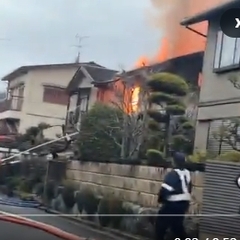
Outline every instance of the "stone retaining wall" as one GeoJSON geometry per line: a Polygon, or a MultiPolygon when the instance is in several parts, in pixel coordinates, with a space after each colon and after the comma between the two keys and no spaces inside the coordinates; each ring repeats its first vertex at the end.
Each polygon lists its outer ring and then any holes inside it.
{"type": "MultiPolygon", "coordinates": [[[[126,201],[138,204],[145,207],[152,207],[154,208],[158,206],[157,201],[157,195],[163,179],[165,175],[171,169],[167,169],[145,166],[137,166],[101,163],[72,161],[67,168],[67,179],[75,182],[80,187],[89,187],[97,194],[103,195],[112,194],[126,201]]],[[[197,213],[201,210],[204,174],[200,172],[192,172],[193,186],[194,184],[193,191],[191,213],[197,213]]]]}

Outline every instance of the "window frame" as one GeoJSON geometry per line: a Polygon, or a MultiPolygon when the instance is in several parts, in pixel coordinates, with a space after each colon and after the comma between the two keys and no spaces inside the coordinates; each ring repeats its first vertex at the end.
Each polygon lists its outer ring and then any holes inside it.
{"type": "Polygon", "coordinates": [[[43,102],[46,103],[51,104],[55,104],[65,106],[67,106],[69,101],[69,97],[66,92],[64,88],[52,86],[46,86],[48,85],[44,86],[43,87],[43,102]],[[58,94],[58,98],[57,96],[58,94]]]}
{"type": "Polygon", "coordinates": [[[238,63],[234,63],[237,53],[236,48],[237,50],[237,41],[239,41],[239,48],[240,46],[240,38],[234,38],[235,40],[234,51],[232,57],[233,57],[232,62],[233,63],[226,66],[220,66],[221,64],[222,55],[224,50],[223,49],[223,44],[224,36],[228,37],[220,30],[218,30],[216,34],[215,43],[215,47],[213,59],[213,72],[216,73],[220,73],[229,71],[233,70],[238,69],[240,68],[240,52],[239,50],[238,63]],[[216,59],[216,55],[218,54],[217,50],[218,48],[219,34],[221,34],[220,45],[221,43],[219,53],[218,60],[216,59]],[[216,68],[216,61],[218,61],[218,65],[216,68]]]}

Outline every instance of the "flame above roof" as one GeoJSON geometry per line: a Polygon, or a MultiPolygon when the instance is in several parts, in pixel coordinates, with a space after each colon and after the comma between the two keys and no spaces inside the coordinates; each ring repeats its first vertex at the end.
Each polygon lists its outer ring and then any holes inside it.
{"type": "Polygon", "coordinates": [[[178,57],[159,63],[148,66],[144,66],[127,72],[128,77],[129,76],[136,76],[140,74],[141,70],[145,70],[149,73],[152,73],[167,72],[181,76],[183,78],[189,83],[195,86],[199,85],[198,84],[198,79],[199,75],[202,71],[203,59],[204,52],[197,52],[191,54],[185,55],[178,57]]]}

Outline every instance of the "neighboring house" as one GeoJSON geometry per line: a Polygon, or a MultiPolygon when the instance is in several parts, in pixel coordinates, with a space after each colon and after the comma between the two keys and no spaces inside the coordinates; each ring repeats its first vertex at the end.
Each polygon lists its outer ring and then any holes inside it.
{"type": "Polygon", "coordinates": [[[105,68],[105,67],[95,64],[85,64],[80,66],[72,78],[67,87],[67,91],[69,96],[69,100],[67,110],[67,117],[65,111],[66,120],[66,124],[69,131],[72,131],[71,126],[74,125],[78,129],[79,129],[82,117],[83,114],[87,112],[100,97],[98,89],[95,85],[106,81],[112,81],[117,71],[105,68]]]}
{"type": "Polygon", "coordinates": [[[202,76],[203,79],[201,87],[199,104],[198,109],[198,122],[196,127],[195,146],[196,150],[207,150],[211,152],[217,153],[231,149],[230,146],[224,145],[215,140],[212,133],[216,131],[223,123],[223,121],[236,117],[240,117],[240,90],[236,89],[229,80],[233,75],[238,76],[240,72],[240,38],[231,38],[223,34],[223,33],[220,29],[220,16],[227,10],[233,8],[240,8],[240,1],[231,1],[192,17],[184,19],[181,23],[181,25],[188,27],[193,24],[199,23],[204,21],[208,21],[208,26],[207,41],[204,58],[202,76]]]}
{"type": "MultiPolygon", "coordinates": [[[[32,126],[36,126],[42,122],[52,125],[60,125],[65,123],[66,112],[68,101],[68,96],[66,92],[66,88],[69,82],[81,64],[77,63],[70,63],[68,64],[57,64],[45,65],[23,66],[15,70],[2,78],[2,81],[7,81],[8,85],[8,95],[6,100],[0,102],[0,134],[13,135],[17,133],[24,133],[26,129],[32,126]]],[[[45,136],[48,138],[55,138],[57,133],[61,133],[61,128],[57,126],[46,131],[45,136]]],[[[95,63],[85,63],[91,65],[95,65],[95,63]]]]}
{"type": "MultiPolygon", "coordinates": [[[[94,67],[91,66],[87,67],[80,67],[70,82],[67,88],[70,98],[68,109],[68,113],[67,122],[73,122],[79,129],[82,115],[89,110],[92,105],[97,101],[105,103],[110,103],[117,100],[116,93],[118,92],[117,88],[122,89],[122,79],[119,78],[119,74],[115,70],[111,70],[101,67],[94,67]]],[[[195,53],[168,60],[164,62],[136,69],[129,71],[124,74],[124,79],[127,84],[127,88],[131,90],[131,98],[127,99],[128,112],[135,112],[137,108],[141,103],[137,102],[137,100],[141,101],[141,98],[137,96],[139,93],[138,82],[144,72],[147,74],[162,72],[169,72],[181,76],[192,86],[198,86],[198,80],[202,67],[203,52],[199,52],[195,53]]],[[[198,104],[194,103],[192,107],[190,103],[189,106],[190,112],[194,111],[193,116],[196,112],[195,106],[198,104]]]]}

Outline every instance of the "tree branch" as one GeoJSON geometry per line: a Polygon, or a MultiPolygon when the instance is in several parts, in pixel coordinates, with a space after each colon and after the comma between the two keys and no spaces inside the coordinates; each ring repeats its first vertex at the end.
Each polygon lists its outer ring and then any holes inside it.
{"type": "Polygon", "coordinates": [[[109,132],[103,129],[101,130],[112,139],[117,146],[121,148],[122,147],[121,143],[119,143],[114,135],[112,130],[109,131],[109,132]]]}

